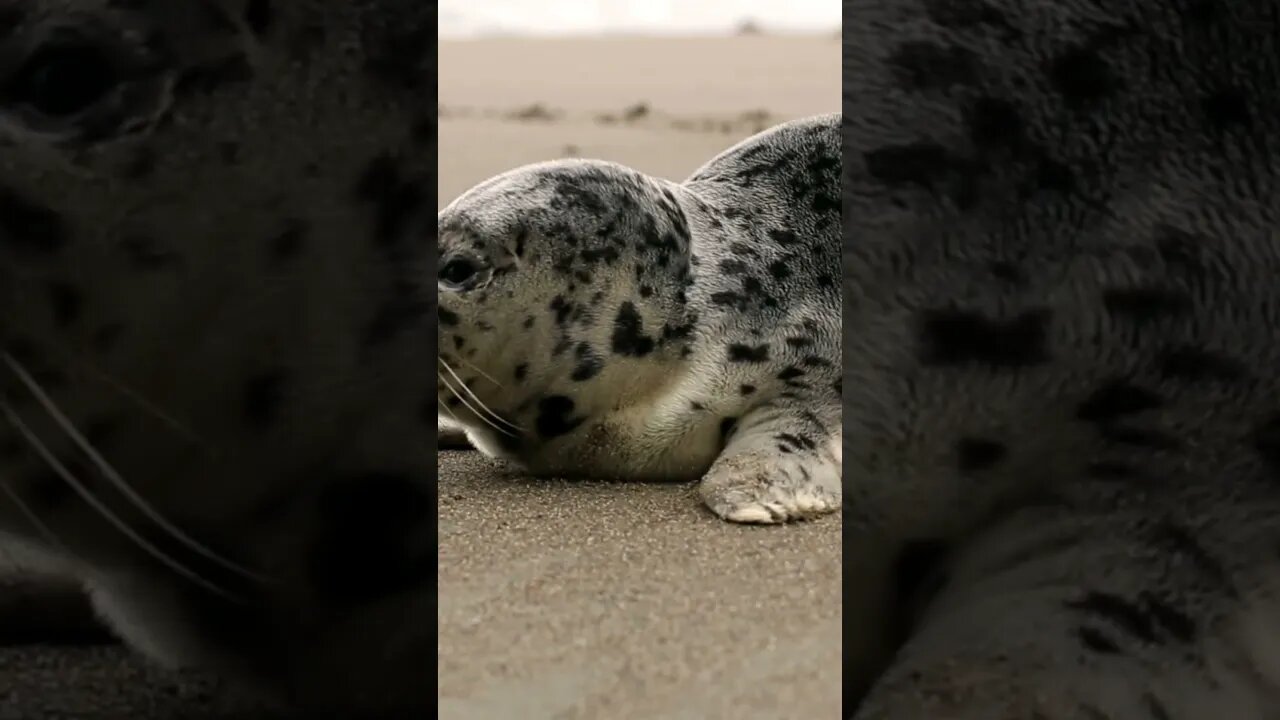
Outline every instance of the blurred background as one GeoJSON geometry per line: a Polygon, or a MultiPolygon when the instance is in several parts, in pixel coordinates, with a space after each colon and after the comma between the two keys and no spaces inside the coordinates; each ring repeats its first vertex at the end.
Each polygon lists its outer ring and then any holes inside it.
{"type": "MultiPolygon", "coordinates": [[[[705,720],[709,718],[839,718],[841,691],[840,517],[768,530],[729,526],[703,510],[691,485],[537,481],[470,452],[439,453],[439,717],[446,720],[577,718],[705,720]]],[[[488,177],[527,163],[565,157],[605,158],[678,182],[721,151],[754,133],[788,119],[840,110],[841,97],[841,4],[835,0],[441,0],[439,60],[439,207],[488,177]]]]}
{"type": "Polygon", "coordinates": [[[543,0],[533,3],[522,0],[443,0],[439,5],[440,37],[458,38],[485,35],[569,35],[614,33],[663,35],[700,33],[717,34],[765,26],[775,32],[823,33],[839,29],[841,9],[830,0],[543,0]]]}
{"type": "Polygon", "coordinates": [[[781,120],[839,110],[841,4],[833,0],[444,0],[440,1],[439,95],[440,111],[440,206],[483,178],[521,164],[564,156],[587,156],[626,162],[651,173],[679,180],[720,149],[781,120]]]}

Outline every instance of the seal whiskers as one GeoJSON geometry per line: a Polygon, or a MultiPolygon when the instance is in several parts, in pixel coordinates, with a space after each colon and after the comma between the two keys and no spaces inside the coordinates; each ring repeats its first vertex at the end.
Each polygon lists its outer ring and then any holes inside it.
{"type": "Polygon", "coordinates": [[[523,428],[507,420],[484,403],[443,359],[438,362],[451,377],[438,376],[452,395],[457,398],[483,422],[497,431],[511,437],[517,437],[523,428]]]}

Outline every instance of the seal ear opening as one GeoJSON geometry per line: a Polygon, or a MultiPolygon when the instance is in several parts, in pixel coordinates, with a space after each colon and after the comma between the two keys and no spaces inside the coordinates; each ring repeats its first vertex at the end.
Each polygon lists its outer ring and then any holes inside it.
{"type": "Polygon", "coordinates": [[[469,254],[457,254],[446,258],[440,263],[438,271],[438,288],[453,292],[464,292],[476,289],[487,284],[492,275],[491,268],[481,259],[469,254]]]}

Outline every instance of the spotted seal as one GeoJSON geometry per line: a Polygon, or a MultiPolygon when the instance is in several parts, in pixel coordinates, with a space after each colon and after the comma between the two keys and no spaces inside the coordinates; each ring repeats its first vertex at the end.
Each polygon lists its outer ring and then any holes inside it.
{"type": "Polygon", "coordinates": [[[730,521],[771,523],[815,516],[838,509],[841,495],[840,117],[834,114],[785,123],[748,139],[718,155],[680,184],[604,161],[562,160],[522,167],[483,182],[438,213],[439,417],[461,426],[478,449],[541,475],[699,481],[701,497],[715,514],[730,521]]]}
{"type": "Polygon", "coordinates": [[[857,720],[1142,719],[1265,718],[1280,708],[1280,177],[1280,3],[1270,0],[849,0],[844,3],[846,432],[845,594],[846,713],[857,720]],[[879,661],[862,662],[868,642],[892,628],[879,661]]]}
{"type": "MultiPolygon", "coordinates": [[[[421,716],[435,702],[428,671],[435,659],[434,461],[425,411],[434,305],[427,208],[435,173],[434,62],[435,5],[413,0],[0,0],[0,541],[0,551],[72,580],[90,595],[97,613],[133,647],[166,664],[215,670],[306,711],[305,717],[421,716]]],[[[0,623],[0,627],[35,628],[35,622],[0,623]]]]}

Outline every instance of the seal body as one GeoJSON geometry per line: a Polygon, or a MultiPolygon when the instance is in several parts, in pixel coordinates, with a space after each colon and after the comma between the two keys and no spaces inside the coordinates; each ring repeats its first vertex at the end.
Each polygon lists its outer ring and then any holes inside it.
{"type": "Polygon", "coordinates": [[[840,460],[840,119],[832,115],[786,123],[746,140],[716,157],[680,184],[600,161],[560,161],[524,167],[491,179],[464,194],[439,214],[440,415],[465,428],[473,443],[487,453],[514,460],[535,474],[633,479],[700,480],[703,497],[716,513],[731,520],[771,522],[819,514],[838,508],[840,460]]]}
{"type": "Polygon", "coordinates": [[[845,413],[845,651],[853,688],[874,683],[855,715],[860,720],[932,718],[1265,718],[1280,705],[1280,463],[1280,211],[1280,133],[1270,119],[1280,107],[1280,5],[1271,0],[1222,3],[1143,0],[854,0],[845,3],[845,413]],[[901,628],[906,641],[875,647],[886,627],[901,628]]]}

